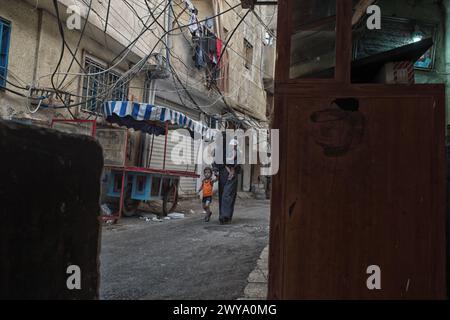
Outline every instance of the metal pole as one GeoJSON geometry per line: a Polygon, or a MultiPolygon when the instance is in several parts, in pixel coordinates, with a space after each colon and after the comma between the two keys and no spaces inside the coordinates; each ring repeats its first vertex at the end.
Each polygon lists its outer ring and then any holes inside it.
{"type": "Polygon", "coordinates": [[[152,140],[150,152],[150,156],[147,164],[147,168],[149,168],[151,165],[152,156],[153,152],[154,140],[155,136],[154,133],[152,136],[152,140]]]}
{"type": "Polygon", "coordinates": [[[123,170],[122,179],[121,192],[120,199],[119,210],[119,214],[118,218],[121,219],[122,215],[123,208],[124,196],[125,184],[126,174],[125,167],[123,170]]]}
{"type": "Polygon", "coordinates": [[[166,121],[165,124],[165,139],[164,152],[163,169],[164,171],[166,167],[166,159],[168,136],[168,121],[166,121]]]}
{"type": "Polygon", "coordinates": [[[105,21],[105,27],[104,32],[106,33],[107,30],[109,17],[111,4],[111,0],[109,0],[107,9],[107,13],[105,21]]]}

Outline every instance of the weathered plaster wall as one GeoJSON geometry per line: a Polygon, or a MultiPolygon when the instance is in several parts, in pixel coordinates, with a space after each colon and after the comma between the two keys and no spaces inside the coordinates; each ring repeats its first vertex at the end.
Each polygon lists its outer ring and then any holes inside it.
{"type": "MultiPolygon", "coordinates": [[[[12,22],[11,46],[9,55],[8,80],[22,86],[30,85],[34,82],[35,86],[52,88],[51,76],[59,59],[61,50],[61,38],[58,30],[56,17],[44,10],[39,10],[23,1],[18,1],[12,6],[8,0],[0,0],[0,16],[12,22]],[[39,30],[39,14],[42,14],[41,25],[39,30]],[[34,79],[34,70],[36,67],[36,74],[34,79]]],[[[30,114],[26,107],[27,100],[8,92],[0,91],[0,116],[4,118],[29,118],[45,122],[54,117],[65,117],[69,115],[65,109],[49,110],[42,109],[35,114],[30,114]]],[[[82,40],[76,56],[78,61],[84,65],[84,56],[89,55],[106,62],[112,60],[116,54],[113,50],[109,50],[107,43],[101,43],[92,37],[86,36],[82,40]]],[[[76,95],[80,95],[83,78],[78,75],[81,71],[80,67],[75,61],[69,70],[72,58],[67,49],[58,72],[70,74],[67,78],[64,89],[76,95]]],[[[133,80],[130,85],[130,95],[141,100],[144,79],[140,76],[133,80]]],[[[65,29],[65,38],[70,48],[76,48],[80,35],[79,31],[65,29]]],[[[129,69],[129,61],[126,60],[113,69],[121,73],[129,69]]],[[[89,116],[83,112],[79,112],[79,108],[74,108],[73,112],[81,117],[89,116]]],[[[63,76],[56,73],[55,83],[59,83],[63,76]]],[[[6,88],[15,89],[9,83],[6,88]]],[[[78,98],[75,103],[79,102],[78,98]]]]}
{"type": "MultiPolygon", "coordinates": [[[[234,34],[228,46],[229,60],[229,90],[224,92],[229,104],[241,111],[265,121],[265,93],[262,79],[265,74],[262,37],[264,36],[264,28],[253,14],[249,14],[234,34]],[[244,37],[253,45],[253,64],[249,70],[244,67],[245,62],[244,37]]],[[[188,86],[202,92],[213,100],[221,101],[213,90],[207,90],[205,86],[205,71],[196,69],[192,57],[193,53],[192,38],[189,31],[185,30],[182,34],[178,33],[171,37],[171,46],[176,54],[184,62],[182,63],[177,59],[172,58],[172,62],[188,86]]],[[[246,11],[239,7],[220,16],[222,30],[215,30],[217,34],[222,34],[223,43],[228,39],[226,35],[230,36],[233,31],[246,11]]],[[[213,16],[217,13],[214,9],[211,1],[195,1],[191,1],[199,11],[198,20],[213,16]]],[[[241,2],[236,0],[222,1],[221,12],[241,2]]],[[[189,15],[185,12],[177,20],[184,26],[189,23],[189,15]]],[[[265,10],[257,7],[257,12],[264,16],[265,10]]],[[[175,6],[177,15],[181,13],[182,8],[175,6]]]]}
{"type": "MultiPolygon", "coordinates": [[[[30,6],[21,1],[17,1],[13,7],[10,0],[0,0],[0,16],[12,23],[12,30],[9,59],[8,80],[14,83],[20,83],[22,86],[26,83],[31,83],[33,75],[34,59],[36,50],[38,17],[37,12],[30,6]]],[[[9,93],[0,90],[0,117],[8,118],[19,112],[23,112],[23,109],[19,109],[17,107],[25,104],[25,100],[9,93]]],[[[9,84],[7,87],[11,87],[9,84]]]]}
{"type": "MultiPolygon", "coordinates": [[[[263,44],[264,28],[251,12],[239,27],[230,42],[229,58],[230,68],[230,89],[228,93],[229,98],[237,104],[244,113],[251,112],[257,114],[259,118],[265,119],[266,104],[263,80],[264,73],[263,54],[263,44]],[[244,39],[248,40],[253,47],[253,64],[250,69],[245,69],[245,60],[244,39]]],[[[231,33],[244,15],[246,11],[239,6],[232,14],[226,15],[224,18],[223,26],[231,33]]],[[[260,16],[264,16],[265,12],[262,6],[257,6],[255,10],[260,16]]],[[[233,6],[241,1],[237,0],[229,0],[228,3],[233,6]]],[[[228,9],[228,4],[223,6],[228,9]]]]}
{"type": "MultiPolygon", "coordinates": [[[[13,6],[9,0],[0,0],[0,15],[12,22],[12,30],[9,70],[9,81],[25,86],[32,84],[34,79],[37,87],[52,87],[50,79],[60,55],[61,49],[61,40],[54,11],[50,0],[43,0],[39,2],[40,11],[36,7],[36,3],[29,0],[15,1],[13,6]],[[17,75],[20,80],[13,79],[13,75],[17,75]]],[[[242,111],[260,119],[265,120],[265,94],[262,80],[265,71],[263,59],[262,37],[264,33],[261,25],[251,13],[233,36],[229,49],[230,83],[228,92],[224,92],[230,104],[242,111]],[[244,68],[244,54],[243,41],[244,37],[251,42],[254,48],[253,66],[250,71],[244,68]]],[[[110,60],[142,30],[142,25],[131,10],[121,1],[112,2],[107,34],[103,34],[106,17],[106,3],[93,1],[93,9],[89,16],[89,23],[76,56],[84,66],[84,56],[90,55],[106,62],[110,60]]],[[[192,60],[192,44],[189,32],[185,27],[184,32],[176,31],[170,35],[170,46],[173,50],[171,61],[188,89],[193,90],[201,106],[205,106],[204,110],[214,110],[215,104],[223,109],[224,104],[218,93],[205,87],[205,70],[197,71],[192,60]]],[[[6,118],[32,118],[43,122],[53,117],[69,115],[64,109],[52,110],[44,110],[32,115],[27,111],[25,99],[6,92],[0,92],[0,116],[6,118]]],[[[164,46],[160,43],[156,44],[158,37],[164,36],[162,29],[155,23],[133,49],[131,55],[114,69],[122,73],[155,47],[155,52],[165,55],[164,46]]],[[[177,103],[190,102],[185,93],[180,102],[176,89],[183,91],[180,85],[174,88],[173,81],[171,80],[160,88],[162,98],[177,103]]],[[[223,26],[230,32],[234,29],[244,12],[240,7],[222,16],[223,26]]],[[[130,86],[130,98],[141,102],[145,77],[141,76],[133,80],[130,86]]],[[[65,90],[81,95],[82,77],[78,75],[68,75],[65,90]]],[[[66,49],[59,71],[78,74],[82,71],[76,61],[68,71],[72,58],[66,49]]],[[[211,1],[192,1],[199,8],[199,19],[215,14],[211,1]]],[[[76,48],[80,35],[79,31],[65,29],[65,38],[71,48],[76,48]]],[[[142,6],[134,6],[135,10],[144,17],[148,18],[147,9],[142,6]]],[[[189,15],[185,13],[179,17],[180,24],[188,24],[189,15]]],[[[179,1],[174,1],[174,10],[178,14],[184,5],[179,1]]],[[[83,16],[87,15],[86,5],[77,0],[80,5],[83,16]]],[[[61,6],[60,10],[63,21],[67,18],[65,7],[61,6]]],[[[226,2],[221,1],[221,11],[230,8],[226,2]]],[[[166,23],[164,14],[157,20],[162,26],[166,23]]],[[[157,16],[165,6],[161,6],[153,12],[157,16]]],[[[60,0],[61,4],[70,5],[74,1],[60,0]]],[[[227,0],[231,6],[240,2],[236,0],[227,0]]],[[[57,84],[63,75],[57,74],[55,78],[57,84]]],[[[178,26],[173,20],[172,27],[178,26]]],[[[84,112],[77,115],[83,118],[84,112]]],[[[75,114],[79,108],[74,108],[75,114]]]]}

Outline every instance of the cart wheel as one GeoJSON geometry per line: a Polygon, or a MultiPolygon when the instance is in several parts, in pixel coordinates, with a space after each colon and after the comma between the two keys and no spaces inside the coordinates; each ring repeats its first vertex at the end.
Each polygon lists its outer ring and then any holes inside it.
{"type": "Polygon", "coordinates": [[[170,186],[169,187],[164,194],[163,201],[163,215],[166,216],[170,213],[174,211],[176,209],[178,202],[178,185],[175,183],[170,186]]]}
{"type": "Polygon", "coordinates": [[[123,207],[123,215],[126,217],[130,217],[134,216],[139,205],[140,201],[131,199],[131,196],[132,188],[130,184],[126,189],[124,194],[123,207]]]}

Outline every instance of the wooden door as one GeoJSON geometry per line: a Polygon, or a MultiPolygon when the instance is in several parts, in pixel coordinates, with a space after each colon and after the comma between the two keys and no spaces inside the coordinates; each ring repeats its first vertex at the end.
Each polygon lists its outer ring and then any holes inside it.
{"type": "Polygon", "coordinates": [[[417,86],[402,88],[377,85],[329,91],[326,87],[280,90],[277,99],[275,124],[281,131],[281,168],[273,183],[269,298],[296,299],[332,298],[399,299],[445,298],[445,220],[444,89],[440,86],[417,86]],[[367,285],[369,266],[380,267],[381,289],[370,290],[367,285]],[[338,104],[333,103],[340,96],[355,97],[359,107],[347,106],[348,100],[338,104]]]}

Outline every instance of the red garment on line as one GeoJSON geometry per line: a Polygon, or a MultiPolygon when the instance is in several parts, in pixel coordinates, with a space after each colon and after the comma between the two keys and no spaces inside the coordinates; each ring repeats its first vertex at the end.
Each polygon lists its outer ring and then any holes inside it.
{"type": "Polygon", "coordinates": [[[216,42],[217,48],[217,55],[218,63],[220,62],[219,60],[221,55],[222,49],[222,40],[218,38],[217,38],[216,42]]]}

